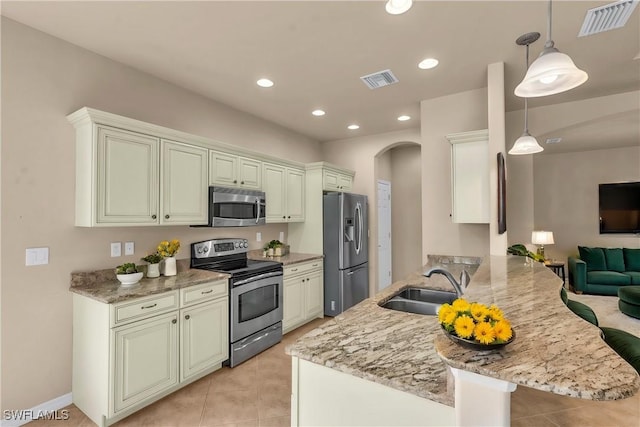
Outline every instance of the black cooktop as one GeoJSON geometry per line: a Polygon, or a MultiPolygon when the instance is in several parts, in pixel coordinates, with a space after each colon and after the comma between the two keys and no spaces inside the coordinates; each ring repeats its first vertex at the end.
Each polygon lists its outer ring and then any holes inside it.
{"type": "Polygon", "coordinates": [[[228,256],[199,259],[191,259],[191,267],[194,268],[225,273],[230,274],[232,279],[236,281],[249,277],[270,272],[282,271],[282,264],[275,261],[271,261],[251,260],[246,258],[246,254],[240,254],[228,256]]]}

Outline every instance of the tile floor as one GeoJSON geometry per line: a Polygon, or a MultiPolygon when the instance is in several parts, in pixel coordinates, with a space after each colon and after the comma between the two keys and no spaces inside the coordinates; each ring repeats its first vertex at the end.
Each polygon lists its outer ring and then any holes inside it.
{"type": "MultiPolygon", "coordinates": [[[[291,377],[290,358],[284,352],[284,347],[324,321],[318,319],[285,336],[282,342],[234,369],[223,368],[143,409],[114,425],[118,427],[139,426],[158,426],[162,427],[193,426],[255,427],[260,426],[278,427],[290,425],[290,407],[291,377]]],[[[512,427],[591,427],[640,427],[640,393],[628,399],[610,402],[596,402],[556,395],[520,386],[512,395],[511,409],[512,427]]],[[[38,421],[28,424],[34,427],[87,427],[95,425],[80,411],[73,405],[66,408],[71,412],[67,421],[38,421]]]]}

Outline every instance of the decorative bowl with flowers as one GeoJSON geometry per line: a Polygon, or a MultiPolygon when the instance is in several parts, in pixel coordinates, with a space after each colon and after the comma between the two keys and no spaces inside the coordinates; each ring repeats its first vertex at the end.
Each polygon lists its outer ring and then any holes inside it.
{"type": "Polygon", "coordinates": [[[469,302],[461,297],[448,304],[443,304],[438,311],[439,322],[446,336],[454,342],[466,348],[483,351],[498,349],[512,342],[515,338],[515,333],[501,309],[494,305],[487,306],[476,302],[469,302]]]}

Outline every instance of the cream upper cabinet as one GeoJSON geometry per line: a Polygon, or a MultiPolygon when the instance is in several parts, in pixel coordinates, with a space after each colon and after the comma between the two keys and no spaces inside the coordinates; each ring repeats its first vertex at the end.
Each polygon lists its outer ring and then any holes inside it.
{"type": "Polygon", "coordinates": [[[304,202],[305,198],[305,172],[300,169],[291,168],[273,164],[263,163],[263,190],[265,191],[267,211],[266,214],[266,221],[271,223],[294,222],[302,222],[305,218],[304,202]]]}
{"type": "Polygon", "coordinates": [[[206,224],[208,219],[208,150],[203,148],[170,141],[162,140],[162,201],[161,224],[173,225],[184,224],[206,224]]]}
{"type": "Polygon", "coordinates": [[[159,139],[145,135],[104,126],[98,126],[94,129],[97,135],[95,143],[97,159],[92,162],[92,152],[94,145],[92,141],[82,141],[77,144],[76,169],[76,225],[84,226],[99,225],[123,225],[130,224],[141,225],[158,223],[158,190],[159,186],[158,177],[159,139]],[[97,188],[92,187],[94,172],[97,172],[97,188]]]}
{"type": "Polygon", "coordinates": [[[283,283],[283,333],[286,333],[312,320],[317,317],[322,318],[324,313],[323,272],[323,262],[321,259],[303,263],[293,264],[284,268],[283,283]]]}
{"type": "Polygon", "coordinates": [[[209,180],[209,184],[230,187],[238,187],[252,189],[261,189],[262,185],[261,181],[262,175],[262,164],[260,161],[217,151],[210,150],[209,180]]]}
{"type": "Polygon", "coordinates": [[[353,176],[345,173],[330,169],[323,169],[323,190],[328,191],[335,191],[348,192],[352,190],[353,176]]]}
{"type": "Polygon", "coordinates": [[[489,160],[488,130],[475,131],[446,135],[451,145],[451,170],[452,204],[452,222],[457,223],[490,223],[489,160]]]}

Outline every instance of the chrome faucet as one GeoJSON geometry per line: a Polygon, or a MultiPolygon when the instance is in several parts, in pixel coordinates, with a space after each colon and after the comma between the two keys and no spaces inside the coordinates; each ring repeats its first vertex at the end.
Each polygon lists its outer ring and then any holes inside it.
{"type": "MultiPolygon", "coordinates": [[[[428,278],[434,273],[440,274],[445,276],[449,281],[454,288],[456,292],[458,298],[461,298],[463,294],[463,290],[460,284],[455,279],[451,273],[447,270],[442,268],[434,267],[427,271],[422,275],[428,278]]],[[[464,282],[468,281],[468,272],[466,276],[464,270],[461,276],[461,281],[464,282]]]]}

